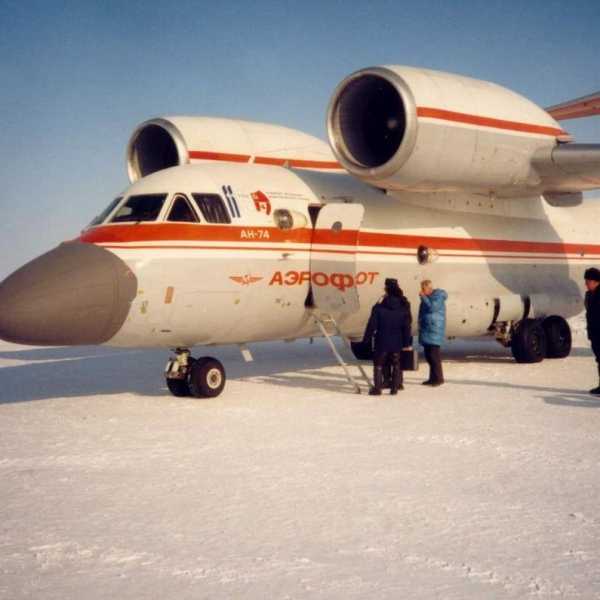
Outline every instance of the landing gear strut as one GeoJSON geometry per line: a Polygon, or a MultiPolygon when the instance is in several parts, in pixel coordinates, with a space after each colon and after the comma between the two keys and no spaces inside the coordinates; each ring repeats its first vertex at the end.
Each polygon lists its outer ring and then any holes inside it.
{"type": "Polygon", "coordinates": [[[191,396],[199,398],[218,396],[224,388],[226,380],[225,368],[217,359],[210,357],[203,357],[196,359],[191,356],[189,350],[185,348],[176,348],[174,357],[170,358],[165,369],[166,384],[169,390],[174,396],[181,397],[191,396]]]}

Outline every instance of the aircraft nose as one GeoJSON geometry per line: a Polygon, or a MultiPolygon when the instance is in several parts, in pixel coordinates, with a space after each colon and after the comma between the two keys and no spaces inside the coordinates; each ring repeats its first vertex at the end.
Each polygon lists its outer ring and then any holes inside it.
{"type": "Polygon", "coordinates": [[[126,319],[131,303],[137,292],[137,279],[125,262],[109,251],[93,244],[77,242],[67,242],[32,261],[16,271],[0,284],[0,338],[11,342],[30,345],[90,345],[104,343],[116,334],[126,319]]]}

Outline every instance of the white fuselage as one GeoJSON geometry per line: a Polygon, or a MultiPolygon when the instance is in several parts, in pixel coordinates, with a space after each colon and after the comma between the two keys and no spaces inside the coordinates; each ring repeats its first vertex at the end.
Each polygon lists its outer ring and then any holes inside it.
{"type": "Polygon", "coordinates": [[[594,228],[598,210],[592,201],[572,208],[552,208],[541,198],[496,200],[492,197],[455,194],[412,194],[404,191],[390,196],[347,175],[294,170],[274,166],[207,164],[176,167],[142,178],[123,194],[169,193],[156,222],[102,224],[85,230],[80,240],[103,246],[124,261],[137,277],[138,289],[125,322],[108,345],[181,347],[299,338],[318,334],[307,298],[312,289],[313,307],[335,317],[345,335],[359,339],[374,303],[382,296],[384,278],[396,277],[417,314],[419,282],[426,278],[449,293],[447,336],[474,336],[486,334],[494,321],[515,321],[523,317],[524,304],[529,307],[529,316],[573,316],[582,309],[582,270],[600,261],[594,228]],[[193,194],[220,194],[231,215],[231,223],[187,223],[167,221],[174,194],[193,194]],[[294,227],[282,230],[273,219],[277,211],[289,211],[294,227]],[[422,265],[416,258],[419,246],[428,249],[430,259],[422,265]]]}

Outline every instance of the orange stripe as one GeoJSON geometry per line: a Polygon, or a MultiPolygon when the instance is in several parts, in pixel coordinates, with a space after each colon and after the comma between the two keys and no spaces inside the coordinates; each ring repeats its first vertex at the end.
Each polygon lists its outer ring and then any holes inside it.
{"type": "Polygon", "coordinates": [[[523,132],[540,134],[554,136],[565,135],[566,131],[552,127],[538,125],[506,120],[480,116],[429,107],[417,107],[417,116],[482,126],[500,129],[523,132]]]}
{"type": "Polygon", "coordinates": [[[600,245],[566,243],[562,242],[540,242],[469,238],[459,238],[424,236],[387,234],[364,232],[360,231],[360,246],[384,246],[417,247],[421,245],[428,246],[438,250],[459,250],[489,252],[516,252],[565,254],[600,253],[600,245]]]}
{"type": "Polygon", "coordinates": [[[283,166],[287,164],[290,168],[307,168],[330,169],[342,169],[341,165],[337,162],[296,159],[256,156],[254,160],[255,165],[256,164],[283,166]]]}
{"type": "Polygon", "coordinates": [[[285,231],[275,227],[251,227],[220,225],[212,225],[173,223],[153,223],[136,225],[108,225],[97,227],[83,233],[80,237],[80,241],[92,243],[161,241],[210,241],[250,243],[255,242],[305,243],[311,243],[311,231],[307,229],[298,229],[285,231]],[[269,238],[259,237],[268,231],[269,238]],[[254,234],[255,238],[249,238],[254,234]]]}
{"type": "Polygon", "coordinates": [[[251,157],[247,155],[207,151],[189,151],[189,159],[200,159],[244,163],[249,161],[251,157]]]}
{"type": "MultiPolygon", "coordinates": [[[[287,165],[292,168],[338,169],[342,168],[338,162],[287,158],[258,156],[254,158],[254,164],[281,166],[287,165]]],[[[189,159],[197,159],[221,161],[245,163],[250,162],[252,157],[250,155],[218,152],[207,151],[191,150],[189,153],[189,159]]]]}
{"type": "Polygon", "coordinates": [[[298,159],[290,159],[289,161],[290,167],[295,168],[308,168],[331,169],[343,169],[339,162],[325,161],[308,160],[298,159]]]}
{"type": "MultiPolygon", "coordinates": [[[[432,118],[448,121],[506,130],[547,135],[555,137],[567,135],[564,130],[552,127],[493,118],[429,107],[417,107],[417,116],[432,118]]],[[[282,166],[286,165],[292,168],[325,169],[343,169],[339,162],[333,161],[310,160],[278,157],[257,156],[253,159],[255,164],[282,166]]],[[[251,161],[251,155],[200,150],[189,150],[189,159],[208,160],[242,163],[247,163],[251,161]]]]}
{"type": "MultiPolygon", "coordinates": [[[[541,242],[489,239],[440,237],[381,233],[347,230],[335,233],[328,229],[318,229],[314,233],[309,229],[302,229],[283,231],[275,227],[245,227],[229,225],[212,225],[169,223],[155,223],[134,225],[108,225],[97,227],[83,233],[79,238],[81,242],[96,243],[115,243],[175,241],[220,242],[236,242],[241,245],[227,248],[245,248],[255,243],[310,244],[308,243],[338,246],[355,246],[355,241],[358,234],[358,246],[355,251],[359,253],[369,253],[368,248],[377,247],[393,250],[406,249],[416,249],[421,245],[427,246],[439,251],[463,251],[484,253],[497,252],[544,254],[580,254],[600,254],[600,245],[557,242],[541,242]],[[259,237],[260,232],[268,232],[269,238],[259,237]],[[246,237],[253,234],[257,236],[253,239],[246,237]],[[245,231],[245,237],[241,237],[245,231]]],[[[289,246],[281,249],[289,250],[289,246]]],[[[344,253],[350,251],[338,250],[344,253]]]]}
{"type": "Polygon", "coordinates": [[[277,166],[284,166],[286,163],[286,159],[273,157],[255,157],[254,162],[255,164],[259,164],[277,166]]]}
{"type": "MultiPolygon", "coordinates": [[[[290,247],[261,247],[249,248],[246,246],[203,246],[197,245],[191,246],[179,245],[175,246],[169,245],[136,245],[102,244],[104,248],[120,249],[129,250],[133,249],[156,250],[226,250],[257,251],[266,251],[277,252],[290,251],[290,247]]],[[[533,256],[518,255],[480,254],[476,255],[470,254],[451,254],[440,252],[439,256],[445,258],[463,258],[523,260],[560,260],[571,261],[576,260],[581,261],[596,262],[598,259],[582,256],[567,258],[566,255],[560,256],[549,256],[539,255],[533,256]]],[[[397,252],[370,251],[354,250],[350,251],[344,250],[319,249],[312,252],[331,254],[346,254],[350,255],[361,254],[384,256],[407,256],[416,257],[415,251],[397,252]]],[[[299,249],[294,250],[308,252],[309,249],[299,249]]]]}

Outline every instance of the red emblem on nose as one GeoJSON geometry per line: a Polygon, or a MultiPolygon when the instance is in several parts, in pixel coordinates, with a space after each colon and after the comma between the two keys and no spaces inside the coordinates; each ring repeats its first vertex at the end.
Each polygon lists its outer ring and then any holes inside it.
{"type": "Polygon", "coordinates": [[[252,192],[251,196],[254,202],[257,212],[264,212],[269,216],[271,212],[271,204],[269,198],[261,191],[257,191],[253,193],[252,192]]]}

